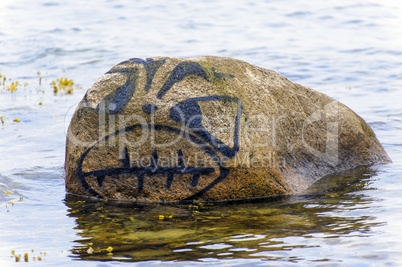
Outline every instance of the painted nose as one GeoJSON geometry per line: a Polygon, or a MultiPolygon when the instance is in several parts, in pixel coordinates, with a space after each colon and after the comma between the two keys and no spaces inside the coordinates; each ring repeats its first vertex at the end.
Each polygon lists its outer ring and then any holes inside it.
{"type": "Polygon", "coordinates": [[[152,114],[159,108],[154,104],[147,104],[142,106],[142,109],[145,113],[152,114]]]}
{"type": "Polygon", "coordinates": [[[194,102],[183,102],[179,103],[171,108],[170,111],[170,117],[175,121],[185,123],[187,127],[194,128],[199,128],[201,127],[202,115],[201,109],[197,102],[193,101],[194,102]]]}

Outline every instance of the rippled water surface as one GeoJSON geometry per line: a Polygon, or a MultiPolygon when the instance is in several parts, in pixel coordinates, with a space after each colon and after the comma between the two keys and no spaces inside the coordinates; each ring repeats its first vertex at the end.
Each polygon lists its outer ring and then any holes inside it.
{"type": "Polygon", "coordinates": [[[100,266],[123,265],[130,261],[140,265],[223,265],[227,266],[278,265],[339,266],[402,265],[402,137],[402,5],[400,1],[199,1],[129,1],[121,0],[55,1],[1,0],[0,5],[0,72],[6,79],[0,78],[0,213],[0,266],[13,265],[20,254],[20,260],[43,266],[100,266]],[[131,57],[156,56],[196,56],[211,55],[232,57],[280,72],[293,81],[327,94],[349,106],[369,123],[393,160],[393,164],[362,167],[322,179],[306,195],[249,203],[174,205],[118,206],[103,202],[94,202],[66,195],[64,185],[65,129],[77,104],[94,81],[116,63],[131,57]],[[50,83],[63,77],[75,82],[72,94],[54,93],[50,83]],[[8,90],[16,81],[20,82],[15,93],[8,90]]]}

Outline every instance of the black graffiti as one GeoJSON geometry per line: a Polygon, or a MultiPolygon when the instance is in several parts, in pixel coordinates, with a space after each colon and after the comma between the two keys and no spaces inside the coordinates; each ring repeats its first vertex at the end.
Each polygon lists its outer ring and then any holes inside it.
{"type": "MultiPolygon", "coordinates": [[[[123,66],[129,64],[133,66],[126,68],[115,68],[105,73],[107,74],[120,73],[126,74],[127,78],[125,84],[118,88],[114,91],[106,96],[101,102],[103,106],[99,103],[95,109],[97,113],[113,114],[117,114],[123,111],[132,98],[135,90],[137,86],[137,82],[139,75],[139,69],[138,64],[145,66],[147,78],[146,84],[144,90],[149,91],[153,79],[159,67],[165,63],[165,60],[158,60],[156,61],[148,57],[146,60],[135,58],[120,63],[118,66],[123,66]]],[[[88,109],[90,109],[88,104],[87,95],[85,95],[84,100],[88,109]]]]}
{"type": "MultiPolygon", "coordinates": [[[[215,171],[215,168],[201,167],[202,168],[189,167],[185,167],[179,159],[179,166],[171,167],[159,167],[156,150],[152,155],[151,164],[147,167],[130,167],[130,159],[127,148],[125,148],[123,153],[125,154],[122,160],[123,164],[123,168],[118,168],[99,170],[83,173],[82,168],[85,159],[91,150],[102,142],[108,141],[108,139],[121,133],[122,129],[121,129],[107,136],[90,147],[81,156],[78,166],[78,176],[79,176],[83,186],[90,194],[97,197],[101,197],[86,181],[85,177],[95,176],[97,179],[98,185],[101,186],[105,177],[110,175],[129,174],[137,175],[138,181],[137,189],[140,193],[143,189],[144,176],[146,175],[150,176],[158,174],[166,174],[167,176],[166,188],[170,188],[172,182],[175,174],[193,174],[192,186],[197,186],[200,175],[209,174],[215,171]]],[[[186,133],[193,143],[197,145],[214,160],[220,171],[220,175],[213,181],[197,193],[185,199],[186,200],[194,199],[202,195],[222,180],[228,175],[228,171],[221,159],[218,156],[210,146],[205,146],[203,141],[190,133],[186,133]]],[[[160,131],[167,131],[167,132],[179,134],[181,130],[177,128],[164,125],[148,125],[149,129],[160,131]]],[[[124,129],[124,132],[129,132],[138,129],[142,129],[145,125],[137,124],[129,126],[124,129]]],[[[182,152],[177,155],[183,157],[182,152]]]]}
{"type": "Polygon", "coordinates": [[[157,94],[157,99],[161,99],[174,84],[182,80],[188,76],[191,75],[195,75],[203,78],[208,81],[208,77],[207,74],[203,68],[196,62],[182,62],[177,65],[174,69],[171,74],[157,94]]]}
{"type": "MultiPolygon", "coordinates": [[[[182,200],[192,200],[200,197],[229,175],[229,170],[218,155],[218,153],[230,158],[235,156],[239,150],[239,131],[242,108],[241,101],[235,97],[218,95],[191,98],[180,102],[170,109],[170,118],[175,121],[186,125],[186,137],[214,160],[220,172],[218,177],[196,193],[182,200]],[[233,147],[228,146],[205,129],[202,125],[202,113],[199,103],[204,101],[221,101],[225,103],[229,102],[237,104],[234,132],[233,147]]],[[[215,168],[209,167],[193,167],[184,165],[184,154],[182,150],[177,151],[177,166],[165,167],[159,166],[158,152],[154,150],[150,157],[150,165],[146,167],[131,166],[128,150],[124,148],[121,160],[123,167],[110,169],[97,170],[84,173],[82,169],[85,158],[94,147],[114,136],[146,127],[150,130],[168,132],[174,134],[182,134],[183,129],[157,124],[135,124],[110,134],[87,149],[80,157],[77,171],[82,185],[89,194],[98,197],[102,197],[86,182],[86,177],[95,176],[100,188],[106,176],[125,174],[132,174],[137,176],[137,189],[140,194],[144,188],[144,177],[160,174],[166,174],[166,189],[170,188],[174,180],[175,175],[192,174],[191,187],[197,187],[201,175],[206,175],[215,172],[215,168]]],[[[124,73],[127,77],[125,84],[103,98],[104,104],[103,108],[100,104],[95,108],[90,108],[88,104],[82,107],[98,113],[117,114],[123,111],[132,98],[137,85],[139,74],[138,64],[142,64],[146,69],[147,80],[144,90],[149,91],[154,77],[158,69],[164,64],[166,60],[154,60],[150,58],[144,60],[135,58],[123,62],[107,73],[124,73]]],[[[203,78],[208,82],[214,79],[222,79],[234,77],[233,75],[220,73],[212,69],[213,78],[198,62],[182,62],[177,65],[158,92],[156,97],[161,99],[172,87],[176,83],[181,81],[188,76],[193,75],[203,78]]],[[[158,108],[155,104],[151,103],[142,106],[142,110],[148,114],[153,114],[158,108]]],[[[84,102],[88,103],[85,95],[84,102]]]]}
{"type": "Polygon", "coordinates": [[[154,104],[147,104],[142,106],[142,109],[145,113],[152,114],[159,108],[154,104]]]}
{"type": "Polygon", "coordinates": [[[239,150],[239,132],[240,122],[242,107],[240,100],[234,97],[226,96],[208,96],[202,97],[191,98],[181,102],[176,105],[170,109],[170,117],[174,120],[183,123],[195,133],[199,137],[206,142],[212,145],[220,152],[224,155],[228,157],[234,157],[239,150]],[[231,148],[218,139],[212,135],[201,125],[202,115],[201,109],[198,103],[203,101],[222,101],[235,102],[237,105],[237,112],[235,120],[234,137],[234,144],[233,148],[231,148]]]}

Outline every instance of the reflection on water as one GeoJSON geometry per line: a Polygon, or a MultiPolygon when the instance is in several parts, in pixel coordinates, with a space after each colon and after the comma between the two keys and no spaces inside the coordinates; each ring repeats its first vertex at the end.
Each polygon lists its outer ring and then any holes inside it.
{"type": "Polygon", "coordinates": [[[375,171],[369,167],[361,167],[339,174],[326,177],[313,186],[309,195],[288,197],[280,199],[246,203],[214,204],[197,202],[185,205],[115,205],[102,201],[92,201],[67,194],[68,216],[75,218],[81,239],[76,240],[72,251],[72,257],[84,260],[101,260],[134,261],[159,260],[166,261],[204,260],[208,258],[216,260],[238,258],[248,259],[262,258],[273,260],[296,262],[300,260],[323,261],[332,261],[336,259],[322,257],[313,250],[325,245],[325,241],[339,243],[338,237],[363,237],[369,235],[372,227],[381,224],[376,218],[366,215],[364,209],[373,206],[376,200],[365,196],[364,191],[369,190],[375,171]]]}

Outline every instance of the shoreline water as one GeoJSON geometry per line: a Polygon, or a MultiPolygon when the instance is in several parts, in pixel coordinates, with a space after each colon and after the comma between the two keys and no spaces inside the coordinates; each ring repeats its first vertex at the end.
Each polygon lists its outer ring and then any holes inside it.
{"type": "Polygon", "coordinates": [[[6,86],[18,81],[18,90],[12,93],[0,85],[0,117],[4,116],[0,128],[0,265],[9,266],[15,262],[12,250],[23,259],[26,252],[31,264],[95,266],[102,263],[110,265],[133,261],[139,265],[154,264],[188,265],[199,264],[267,264],[290,265],[296,262],[306,265],[332,264],[337,265],[393,265],[401,261],[400,205],[400,176],[402,172],[402,107],[402,49],[402,7],[397,0],[384,3],[355,1],[299,3],[295,1],[254,1],[235,3],[227,1],[187,3],[179,1],[168,4],[160,1],[142,2],[123,1],[55,1],[19,2],[5,0],[0,3],[0,72],[7,77],[6,86]],[[293,81],[326,94],[350,107],[370,125],[392,160],[392,164],[372,166],[322,180],[327,187],[318,195],[296,196],[284,201],[237,204],[228,206],[142,207],[135,209],[105,205],[101,202],[88,203],[66,197],[63,168],[65,153],[66,127],[77,104],[91,85],[113,65],[128,58],[151,55],[182,57],[212,55],[236,58],[279,72],[293,81]],[[54,93],[51,83],[61,78],[71,79],[82,88],[74,88],[72,94],[54,93]]]}

